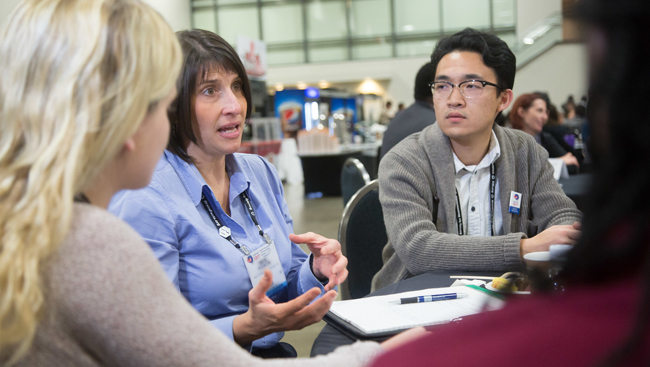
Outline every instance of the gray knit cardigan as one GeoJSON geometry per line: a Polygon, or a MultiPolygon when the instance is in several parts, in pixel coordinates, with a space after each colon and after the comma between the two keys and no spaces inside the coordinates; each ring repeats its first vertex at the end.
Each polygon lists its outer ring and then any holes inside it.
{"type": "Polygon", "coordinates": [[[548,153],[529,135],[521,131],[494,126],[494,131],[500,144],[501,154],[495,163],[500,193],[504,235],[492,237],[478,237],[458,236],[455,213],[455,172],[450,141],[436,123],[420,132],[409,136],[394,148],[381,160],[379,172],[379,193],[389,240],[383,251],[384,266],[374,277],[372,287],[375,290],[409,277],[436,270],[469,271],[505,271],[520,268],[522,264],[520,254],[520,239],[531,237],[554,225],[570,224],[581,219],[582,214],[565,194],[553,177],[553,169],[548,160],[548,153]],[[511,190],[523,194],[520,215],[508,213],[511,190]]]}

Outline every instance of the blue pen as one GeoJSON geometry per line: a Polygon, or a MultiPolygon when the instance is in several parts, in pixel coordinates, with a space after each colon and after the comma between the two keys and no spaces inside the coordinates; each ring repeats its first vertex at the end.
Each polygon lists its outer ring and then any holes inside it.
{"type": "Polygon", "coordinates": [[[444,293],[446,294],[429,295],[413,297],[405,298],[400,298],[400,304],[421,303],[426,302],[430,302],[463,298],[469,296],[465,293],[444,293]]]}

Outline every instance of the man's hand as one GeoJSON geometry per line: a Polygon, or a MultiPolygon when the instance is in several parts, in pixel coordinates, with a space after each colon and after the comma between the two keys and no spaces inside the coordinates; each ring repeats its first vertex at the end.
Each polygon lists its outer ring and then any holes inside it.
{"type": "Polygon", "coordinates": [[[342,255],[340,243],[336,240],[326,238],[320,235],[310,232],[300,235],[290,234],[289,239],[293,242],[298,244],[302,243],[306,244],[314,256],[313,267],[314,275],[318,278],[328,278],[329,282],[325,287],[326,291],[330,290],[335,286],[342,283],[347,277],[348,273],[346,267],[348,262],[346,257],[342,255]]]}
{"type": "Polygon", "coordinates": [[[266,294],[272,284],[272,274],[270,270],[266,269],[262,278],[259,282],[249,293],[249,310],[245,313],[234,318],[233,325],[233,334],[235,342],[241,345],[245,345],[257,339],[275,332],[293,330],[298,330],[321,320],[331,306],[337,295],[333,290],[326,293],[318,300],[310,304],[320,293],[320,289],[314,287],[297,298],[285,303],[275,304],[266,294]]]}
{"type": "Polygon", "coordinates": [[[549,246],[553,244],[562,244],[575,245],[581,234],[580,230],[581,226],[580,222],[576,222],[571,225],[559,225],[550,227],[533,237],[528,239],[522,239],[520,242],[520,251],[522,259],[527,253],[543,251],[549,251],[549,246]]]}

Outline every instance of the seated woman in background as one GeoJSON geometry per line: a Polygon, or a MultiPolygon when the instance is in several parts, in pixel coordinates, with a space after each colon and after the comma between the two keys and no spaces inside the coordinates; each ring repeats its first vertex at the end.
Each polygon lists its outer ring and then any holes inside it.
{"type": "Polygon", "coordinates": [[[543,146],[548,152],[550,158],[561,158],[567,166],[572,166],[579,167],[578,159],[571,153],[566,151],[549,133],[543,132],[543,128],[548,119],[548,108],[545,100],[541,95],[530,93],[532,94],[524,94],[518,97],[514,103],[509,115],[509,119],[513,128],[521,130],[533,136],[539,144],[543,146]]]}
{"type": "Polygon", "coordinates": [[[638,168],[650,166],[650,118],[646,112],[649,90],[630,90],[630,86],[650,85],[650,64],[645,56],[650,52],[650,2],[634,0],[589,0],[582,3],[580,14],[587,19],[589,32],[586,36],[590,58],[591,104],[589,115],[593,130],[590,150],[593,154],[595,173],[583,223],[582,238],[569,255],[560,279],[565,286],[565,292],[537,295],[512,301],[501,310],[466,318],[460,323],[439,328],[429,335],[380,357],[373,366],[522,366],[650,366],[650,175],[638,168]]]}
{"type": "Polygon", "coordinates": [[[347,259],[342,255],[339,242],[311,233],[297,236],[293,234],[293,224],[283,193],[283,187],[273,166],[258,155],[236,153],[240,147],[244,124],[250,116],[252,107],[250,85],[242,62],[230,44],[214,33],[197,29],[177,33],[184,55],[184,65],[178,83],[178,97],[173,103],[170,115],[172,130],[168,146],[155,171],[150,185],[142,190],[120,192],[112,201],[109,210],[132,226],[150,245],[169,278],[191,304],[225,334],[244,347],[252,349],[253,354],[264,357],[296,356],[293,346],[279,342],[286,330],[296,330],[320,320],[334,300],[333,292],[327,293],[311,305],[298,307],[303,301],[296,297],[306,294],[313,298],[341,283],[347,276],[347,259]],[[269,298],[250,299],[249,293],[263,273],[258,264],[265,260],[273,271],[273,287],[267,294],[269,298]],[[282,315],[271,314],[272,309],[253,306],[272,301],[276,303],[289,301],[295,312],[282,315]],[[296,243],[306,243],[312,253],[309,257],[296,243]]]}
{"type": "MultiPolygon", "coordinates": [[[[360,366],[382,350],[377,343],[367,342],[340,349],[326,357],[311,360],[265,361],[253,357],[208,323],[171,285],[147,244],[129,226],[105,210],[113,194],[122,189],[135,189],[147,186],[168,141],[170,128],[166,111],[176,95],[175,86],[182,62],[182,51],[168,24],[152,9],[138,0],[25,0],[10,14],[0,32],[0,214],[0,365],[31,366],[286,366],[360,366]]],[[[251,308],[271,310],[273,315],[293,314],[297,308],[312,314],[309,319],[326,311],[337,292],[327,292],[313,310],[304,308],[320,293],[314,290],[296,298],[298,304],[274,304],[263,295],[271,285],[271,273],[267,270],[249,294],[263,303],[251,308]]]]}

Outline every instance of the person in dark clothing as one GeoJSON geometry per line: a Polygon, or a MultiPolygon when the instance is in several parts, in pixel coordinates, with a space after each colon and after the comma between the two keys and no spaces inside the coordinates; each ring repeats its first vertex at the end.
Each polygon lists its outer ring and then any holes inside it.
{"type": "Polygon", "coordinates": [[[565,119],[565,125],[573,129],[577,129],[580,133],[586,121],[586,111],[587,101],[586,96],[581,99],[581,102],[574,107],[574,112],[573,117],[565,119]]]}
{"type": "Polygon", "coordinates": [[[573,95],[570,95],[567,100],[562,106],[563,111],[563,115],[566,120],[571,119],[575,117],[575,107],[576,107],[573,95]]]}
{"type": "MultiPolygon", "coordinates": [[[[579,163],[577,159],[572,153],[568,152],[548,133],[542,131],[548,119],[548,111],[547,104],[544,98],[538,94],[523,94],[514,103],[509,115],[513,128],[521,130],[535,137],[535,140],[547,150],[550,158],[562,158],[568,167],[574,166],[578,167],[579,163]]],[[[572,167],[571,171],[577,170],[572,167]]]]}
{"type": "Polygon", "coordinates": [[[436,119],[433,104],[431,88],[429,84],[433,79],[433,70],[430,62],[422,66],[416,75],[414,93],[415,102],[406,109],[398,113],[393,119],[384,134],[380,155],[380,159],[393,147],[406,137],[422,130],[426,127],[435,123],[436,119]]]}
{"type": "Polygon", "coordinates": [[[567,153],[568,151],[578,159],[579,164],[583,164],[584,156],[581,152],[577,150],[565,140],[565,136],[568,135],[575,137],[575,130],[563,124],[563,116],[559,114],[557,108],[552,104],[548,104],[548,120],[546,124],[543,128],[543,132],[551,135],[567,153]]]}

